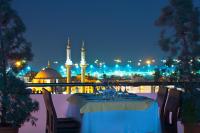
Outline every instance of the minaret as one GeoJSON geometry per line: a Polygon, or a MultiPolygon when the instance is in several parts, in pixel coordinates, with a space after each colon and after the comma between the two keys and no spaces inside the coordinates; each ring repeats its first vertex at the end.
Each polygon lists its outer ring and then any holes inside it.
{"type": "Polygon", "coordinates": [[[48,60],[48,64],[47,68],[50,68],[51,67],[50,60],[48,60]]]}
{"type": "MultiPolygon", "coordinates": [[[[81,60],[80,64],[81,68],[81,83],[84,83],[85,81],[85,76],[87,64],[86,61],[86,53],[84,41],[82,41],[81,55],[81,60]]],[[[85,88],[86,87],[82,87],[82,92],[85,93],[86,93],[85,88]]]]}
{"type": "MultiPolygon", "coordinates": [[[[65,62],[66,70],[66,76],[67,74],[66,81],[67,83],[71,83],[71,68],[73,64],[71,58],[71,43],[69,37],[68,39],[66,51],[66,64],[65,62]]],[[[72,92],[71,91],[69,87],[67,87],[67,91],[66,89],[67,93],[68,93],[72,92]]]]}

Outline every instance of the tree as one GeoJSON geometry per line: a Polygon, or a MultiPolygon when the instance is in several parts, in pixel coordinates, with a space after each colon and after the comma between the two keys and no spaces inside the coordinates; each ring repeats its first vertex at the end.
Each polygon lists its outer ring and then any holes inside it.
{"type": "MultiPolygon", "coordinates": [[[[16,103],[14,102],[18,101],[18,105],[23,106],[19,103],[21,102],[25,105],[29,106],[28,108],[27,106],[26,114],[22,115],[23,116],[19,118],[21,122],[25,120],[31,119],[30,112],[38,109],[37,103],[36,102],[32,102],[29,98],[29,94],[26,95],[25,86],[20,80],[12,76],[12,74],[8,73],[7,70],[8,67],[13,65],[15,61],[22,60],[30,61],[32,59],[33,55],[31,51],[31,44],[24,38],[24,34],[26,30],[25,26],[23,22],[14,9],[12,9],[11,4],[12,0],[0,0],[0,103],[2,109],[1,112],[0,120],[0,124],[4,125],[10,123],[8,124],[13,124],[13,122],[9,121],[9,117],[13,112],[8,111],[10,110],[9,106],[10,102],[16,103]],[[18,94],[16,93],[21,93],[21,99],[20,99],[18,94]]],[[[17,107],[13,107],[13,110],[17,110],[19,108],[17,107]]]]}
{"type": "MultiPolygon", "coordinates": [[[[199,17],[200,13],[197,7],[195,7],[192,0],[169,0],[169,4],[163,8],[160,17],[156,21],[156,25],[161,28],[161,31],[159,43],[161,49],[169,54],[169,58],[168,65],[172,64],[175,65],[175,69],[174,74],[171,74],[171,79],[175,81],[199,81],[200,63],[199,59],[200,55],[200,32],[199,25],[200,27],[199,17]],[[177,58],[174,62],[173,58],[177,58]]],[[[181,114],[182,122],[187,123],[194,123],[200,120],[199,112],[200,108],[200,97],[199,99],[200,94],[198,90],[197,91],[198,84],[186,84],[185,86],[179,85],[179,87],[186,89],[182,94],[181,114]]]]}
{"type": "Polygon", "coordinates": [[[1,52],[4,52],[4,54],[6,61],[11,60],[9,61],[22,60],[26,60],[30,61],[32,59],[33,55],[31,51],[31,44],[24,38],[23,34],[24,34],[26,30],[25,26],[23,22],[16,12],[16,11],[12,9],[10,5],[12,0],[0,0],[0,30],[1,48],[1,52]]]}
{"type": "Polygon", "coordinates": [[[159,69],[155,69],[154,77],[154,81],[157,82],[159,82],[162,77],[161,73],[159,69]]]}
{"type": "Polygon", "coordinates": [[[199,24],[200,26],[199,19],[199,11],[197,7],[194,7],[193,2],[192,0],[170,0],[169,5],[165,6],[162,10],[160,17],[156,20],[156,26],[160,27],[161,29],[159,44],[162,50],[168,53],[170,58],[176,58],[180,61],[177,66],[178,71],[179,75],[179,79],[182,81],[186,81],[197,80],[199,77],[198,71],[200,70],[200,65],[198,59],[200,55],[200,39],[199,24]]]}

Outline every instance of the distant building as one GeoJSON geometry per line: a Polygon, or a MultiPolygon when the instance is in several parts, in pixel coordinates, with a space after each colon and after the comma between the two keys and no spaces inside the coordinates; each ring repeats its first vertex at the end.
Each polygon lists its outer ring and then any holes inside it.
{"type": "Polygon", "coordinates": [[[32,83],[58,83],[62,81],[63,81],[63,79],[61,75],[55,70],[51,68],[46,68],[37,73],[37,75],[33,78],[32,83]]]}
{"type": "MultiPolygon", "coordinates": [[[[90,83],[111,82],[139,82],[148,81],[143,76],[137,75],[127,78],[128,77],[114,76],[109,77],[111,78],[106,77],[106,73],[104,76],[102,81],[101,81],[97,78],[86,74],[86,69],[88,65],[86,61],[86,50],[84,41],[82,42],[81,53],[81,58],[80,62],[81,72],[80,74],[76,76],[72,76],[71,74],[71,70],[73,66],[73,63],[71,57],[71,43],[70,39],[68,39],[66,49],[66,60],[65,64],[66,70],[66,77],[62,77],[61,74],[54,69],[50,67],[50,62],[48,62],[48,66],[37,73],[35,72],[31,72],[27,73],[24,77],[25,82],[30,83],[90,83]]],[[[94,88],[90,86],[74,87],[66,86],[68,87],[44,87],[51,92],[64,92],[68,94],[79,93],[92,93],[94,92],[94,88]]],[[[152,92],[153,88],[149,86],[141,86],[139,87],[125,87],[127,88],[121,87],[123,88],[116,87],[116,90],[121,90],[119,89],[125,90],[131,93],[139,93],[152,92]]],[[[42,87],[32,87],[32,91],[37,93],[42,91],[42,87]]],[[[95,89],[100,90],[100,86],[95,89]]]]}
{"type": "MultiPolygon", "coordinates": [[[[43,69],[39,72],[38,72],[34,78],[33,77],[32,83],[61,83],[65,81],[64,77],[63,79],[62,76],[57,71],[50,67],[50,63],[48,63],[48,67],[43,69]]],[[[42,87],[36,87],[32,88],[33,92],[39,92],[37,91],[41,92],[42,91],[42,87]]],[[[44,87],[48,90],[52,92],[53,91],[55,91],[54,88],[50,87],[44,87]]]]}
{"type": "MultiPolygon", "coordinates": [[[[25,78],[27,83],[66,83],[66,77],[62,77],[61,74],[54,69],[50,67],[50,62],[48,62],[48,66],[37,73],[35,72],[34,74],[33,72],[29,74],[28,72],[24,78],[25,78]]],[[[46,87],[44,88],[51,92],[62,92],[66,90],[66,87],[46,87]]],[[[100,82],[100,80],[99,80],[95,77],[89,76],[91,75],[87,75],[83,78],[85,78],[85,82],[89,83],[93,83],[100,82]]],[[[82,78],[81,75],[76,75],[78,76],[70,77],[70,83],[80,83],[82,78]]],[[[83,93],[82,87],[70,87],[70,93],[83,93]]],[[[86,86],[85,88],[84,86],[85,92],[86,93],[92,93],[94,92],[94,88],[90,86],[86,86]]],[[[35,93],[41,93],[43,87],[32,87],[32,91],[35,93]]]]}
{"type": "MultiPolygon", "coordinates": [[[[84,78],[84,82],[87,83],[99,83],[102,81],[98,80],[98,78],[90,76],[91,75],[86,75],[84,78]]],[[[83,93],[83,88],[84,87],[72,87],[71,90],[72,93],[83,93]],[[78,92],[77,90],[78,88],[78,92]]],[[[82,74],[72,77],[72,83],[80,83],[81,81],[81,77],[82,79],[81,75],[82,74]]],[[[86,86],[85,88],[84,86],[85,92],[84,93],[93,93],[94,92],[94,88],[91,86],[86,86]]]]}

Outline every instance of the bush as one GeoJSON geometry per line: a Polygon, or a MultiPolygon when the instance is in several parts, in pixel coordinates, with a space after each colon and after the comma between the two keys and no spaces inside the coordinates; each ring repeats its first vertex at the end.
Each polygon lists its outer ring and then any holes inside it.
{"type": "Polygon", "coordinates": [[[7,77],[7,87],[3,87],[3,78],[4,77],[0,76],[0,98],[1,96],[0,102],[3,110],[5,115],[0,116],[2,120],[5,120],[5,123],[2,123],[2,121],[0,123],[1,126],[5,126],[4,124],[6,124],[13,127],[18,127],[22,125],[25,121],[29,121],[33,124],[31,125],[35,125],[35,121],[38,119],[31,115],[31,112],[36,111],[39,109],[39,105],[37,101],[33,101],[30,97],[30,91],[27,90],[26,87],[25,83],[11,74],[8,74],[7,77]]]}

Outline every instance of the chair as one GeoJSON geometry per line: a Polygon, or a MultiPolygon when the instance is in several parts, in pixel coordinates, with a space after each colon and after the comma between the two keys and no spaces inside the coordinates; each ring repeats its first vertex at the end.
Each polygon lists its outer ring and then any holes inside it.
{"type": "Polygon", "coordinates": [[[57,118],[56,112],[53,104],[51,95],[47,90],[43,88],[43,95],[46,108],[47,113],[46,116],[47,114],[46,127],[46,133],[79,133],[80,131],[80,122],[79,122],[72,118],[57,118]]]}
{"type": "Polygon", "coordinates": [[[180,105],[180,101],[181,91],[179,91],[175,89],[170,89],[166,103],[164,111],[164,132],[167,133],[177,133],[177,126],[178,114],[180,105]]]}
{"type": "Polygon", "coordinates": [[[167,97],[168,93],[168,88],[163,86],[160,86],[157,94],[157,99],[158,105],[160,109],[159,108],[160,113],[160,117],[161,121],[162,122],[164,118],[164,109],[167,97]]]}

